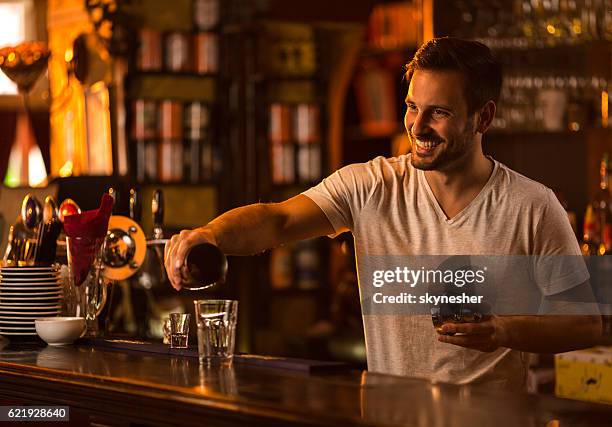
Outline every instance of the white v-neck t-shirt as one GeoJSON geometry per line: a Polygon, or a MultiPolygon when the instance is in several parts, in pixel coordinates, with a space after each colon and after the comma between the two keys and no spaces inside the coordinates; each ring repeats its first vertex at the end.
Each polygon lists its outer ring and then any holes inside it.
{"type": "MultiPolygon", "coordinates": [[[[377,255],[580,255],[580,249],[565,212],[552,191],[543,185],[525,177],[494,160],[493,172],[479,194],[461,211],[451,219],[447,218],[427,182],[423,171],[413,167],[408,154],[393,158],[378,157],[366,163],[343,167],[303,194],[313,200],[324,212],[337,234],[350,230],[354,236],[357,265],[361,257],[377,255]]],[[[453,383],[485,382],[513,389],[523,388],[526,373],[526,357],[518,351],[503,348],[487,353],[439,342],[429,315],[369,315],[363,316],[366,341],[368,369],[375,372],[424,378],[453,383]]],[[[561,292],[588,279],[586,268],[563,281],[552,284],[543,290],[546,295],[561,292]]],[[[358,268],[361,293],[366,279],[358,268]]]]}

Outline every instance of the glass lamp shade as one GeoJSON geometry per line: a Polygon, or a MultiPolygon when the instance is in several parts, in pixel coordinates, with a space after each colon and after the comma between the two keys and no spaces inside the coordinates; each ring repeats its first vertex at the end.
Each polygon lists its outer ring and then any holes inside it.
{"type": "Polygon", "coordinates": [[[15,139],[10,153],[8,169],[4,182],[6,186],[15,186],[28,185],[33,186],[44,185],[47,175],[41,152],[35,138],[32,126],[32,116],[28,106],[27,95],[30,90],[46,68],[51,53],[44,42],[25,42],[13,47],[7,47],[0,49],[0,68],[17,86],[23,98],[25,111],[18,112],[17,117],[15,139]]]}
{"type": "Polygon", "coordinates": [[[46,68],[50,53],[45,44],[40,42],[25,42],[13,47],[7,47],[0,49],[0,68],[12,81],[16,83],[21,92],[28,92],[46,68]]]}

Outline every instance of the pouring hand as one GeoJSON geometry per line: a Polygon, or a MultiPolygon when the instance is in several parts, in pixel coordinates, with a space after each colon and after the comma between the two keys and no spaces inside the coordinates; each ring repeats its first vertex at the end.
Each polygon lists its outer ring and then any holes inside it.
{"type": "Polygon", "coordinates": [[[216,240],[210,230],[205,227],[201,227],[191,230],[183,230],[178,234],[176,234],[166,243],[164,253],[164,263],[169,280],[171,284],[176,290],[180,290],[184,281],[181,271],[185,262],[185,258],[190,248],[199,244],[206,243],[211,243],[216,245],[216,240]]]}

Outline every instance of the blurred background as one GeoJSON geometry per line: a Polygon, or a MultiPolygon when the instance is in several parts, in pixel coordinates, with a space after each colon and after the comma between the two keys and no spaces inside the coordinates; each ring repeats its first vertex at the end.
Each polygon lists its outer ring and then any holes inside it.
{"type": "MultiPolygon", "coordinates": [[[[97,208],[102,193],[112,187],[116,196],[115,214],[128,215],[129,191],[134,187],[142,197],[142,214],[136,219],[150,238],[156,225],[166,238],[184,228],[193,228],[234,207],[257,202],[279,201],[300,193],[343,165],[406,152],[410,148],[402,123],[406,85],[403,68],[421,43],[435,36],[452,35],[480,40],[490,46],[504,65],[504,84],[498,114],[484,141],[484,151],[510,167],[556,190],[586,254],[607,254],[612,248],[607,156],[612,142],[608,116],[612,55],[612,0],[445,0],[384,1],[176,0],[0,0],[0,66],[12,79],[0,73],[0,204],[2,244],[27,192],[73,199],[84,209],[97,208]],[[155,190],[163,192],[163,215],[153,218],[151,204],[155,190]],[[41,77],[25,85],[23,79],[38,71],[41,77]]],[[[175,293],[166,283],[157,258],[148,255],[142,276],[116,284],[106,315],[108,331],[118,335],[159,338],[159,320],[174,309],[192,310],[190,300],[214,296],[240,299],[238,351],[337,360],[365,365],[365,353],[351,235],[333,239],[322,238],[281,247],[253,257],[230,258],[228,283],[209,291],[175,293]]],[[[546,362],[541,373],[534,369],[534,390],[552,374],[546,362]]]]}

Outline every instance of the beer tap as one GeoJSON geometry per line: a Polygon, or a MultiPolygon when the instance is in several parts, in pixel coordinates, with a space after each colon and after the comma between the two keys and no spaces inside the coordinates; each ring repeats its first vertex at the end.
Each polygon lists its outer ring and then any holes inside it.
{"type": "MultiPolygon", "coordinates": [[[[164,217],[164,200],[163,193],[159,188],[153,193],[152,204],[153,226],[153,239],[164,239],[164,235],[162,226],[164,217]]],[[[162,243],[162,242],[155,242],[158,243],[162,243]]]]}
{"type": "Polygon", "coordinates": [[[164,199],[162,190],[158,189],[153,194],[151,209],[152,207],[153,227],[152,239],[147,242],[147,246],[152,246],[156,254],[161,267],[160,270],[161,273],[160,278],[163,283],[167,280],[167,275],[164,266],[164,247],[168,240],[164,236],[163,228],[164,212],[164,199]]]}
{"type": "Polygon", "coordinates": [[[142,213],[142,209],[141,196],[135,188],[130,189],[129,210],[129,217],[136,222],[139,223],[141,222],[142,213]]]}

